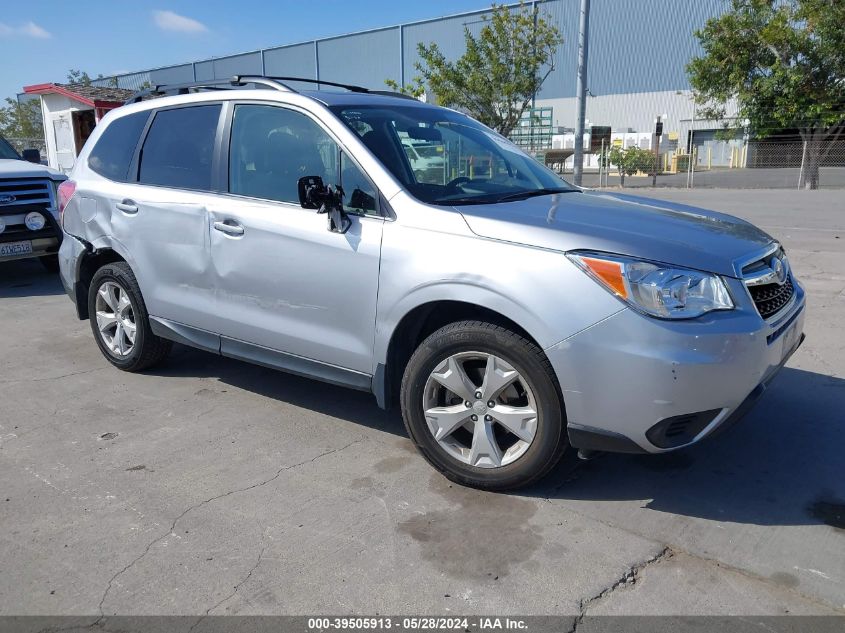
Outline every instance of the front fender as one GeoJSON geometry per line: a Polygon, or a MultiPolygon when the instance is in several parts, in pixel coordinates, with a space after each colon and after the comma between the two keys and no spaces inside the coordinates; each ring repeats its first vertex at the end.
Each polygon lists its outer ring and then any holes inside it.
{"type": "Polygon", "coordinates": [[[579,269],[561,252],[464,234],[403,225],[397,222],[385,224],[374,345],[374,370],[386,361],[391,338],[402,319],[414,309],[424,304],[440,301],[456,301],[477,305],[501,314],[520,326],[544,349],[590,326],[623,308],[621,304],[579,269]]]}

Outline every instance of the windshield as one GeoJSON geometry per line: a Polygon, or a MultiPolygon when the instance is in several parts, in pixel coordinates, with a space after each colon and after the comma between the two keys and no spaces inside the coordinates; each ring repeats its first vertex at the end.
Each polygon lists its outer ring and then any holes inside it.
{"type": "Polygon", "coordinates": [[[0,159],[20,159],[20,157],[11,145],[4,139],[0,136],[0,159]]]}
{"type": "Polygon", "coordinates": [[[577,191],[574,187],[524,153],[510,141],[463,114],[437,107],[405,106],[332,106],[332,110],[349,128],[353,130],[391,173],[420,201],[438,205],[453,205],[504,202],[549,193],[577,191]]]}

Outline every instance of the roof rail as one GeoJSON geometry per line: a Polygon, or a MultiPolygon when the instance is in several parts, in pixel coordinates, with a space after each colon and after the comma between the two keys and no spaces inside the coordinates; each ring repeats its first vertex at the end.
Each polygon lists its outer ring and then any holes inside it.
{"type": "Polygon", "coordinates": [[[266,76],[267,79],[286,82],[289,81],[299,82],[343,88],[352,92],[412,99],[417,100],[409,95],[398,92],[382,90],[373,90],[361,86],[342,83],[311,78],[287,76],[266,76]]]}
{"type": "Polygon", "coordinates": [[[254,84],[286,92],[297,92],[288,86],[274,79],[262,76],[236,75],[227,79],[214,79],[176,84],[163,84],[137,92],[127,99],[125,104],[137,103],[149,96],[159,96],[181,94],[187,94],[192,90],[220,90],[236,88],[249,84],[254,84]]]}
{"type": "Polygon", "coordinates": [[[145,97],[183,94],[187,94],[192,90],[221,90],[237,88],[250,84],[274,89],[285,92],[300,92],[282,82],[294,81],[342,88],[357,93],[390,96],[415,100],[412,96],[397,92],[377,90],[371,90],[360,86],[316,79],[312,78],[280,76],[246,75],[235,75],[227,79],[215,79],[177,84],[163,84],[137,92],[128,99],[125,104],[141,102],[145,97]]]}
{"type": "Polygon", "coordinates": [[[323,85],[343,88],[353,92],[367,93],[371,91],[364,87],[354,85],[322,80],[313,78],[296,77],[286,76],[267,76],[267,79],[270,79],[280,81],[292,81],[308,83],[319,85],[323,85]]]}

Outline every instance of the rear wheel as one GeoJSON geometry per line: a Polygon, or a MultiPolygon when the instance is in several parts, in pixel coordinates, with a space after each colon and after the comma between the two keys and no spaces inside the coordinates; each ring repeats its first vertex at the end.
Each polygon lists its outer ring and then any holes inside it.
{"type": "Polygon", "coordinates": [[[144,370],[161,362],[168,354],[172,346],[170,341],[157,336],[151,331],[148,315],[135,277],[130,267],[125,262],[115,262],[104,266],[95,273],[89,288],[88,306],[92,330],[100,350],[109,362],[120,369],[132,372],[144,370]]]}
{"type": "Polygon", "coordinates": [[[546,474],[561,458],[567,446],[564,415],[553,371],[543,352],[530,341],[502,327],[482,322],[460,322],[445,326],[428,337],[413,354],[406,368],[402,383],[401,400],[403,416],[409,434],[425,458],[448,478],[461,484],[489,490],[507,490],[531,484],[546,474]]]}

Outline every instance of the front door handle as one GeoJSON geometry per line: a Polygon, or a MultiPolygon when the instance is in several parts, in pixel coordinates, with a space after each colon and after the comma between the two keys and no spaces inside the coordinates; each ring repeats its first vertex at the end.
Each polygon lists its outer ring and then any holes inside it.
{"type": "Polygon", "coordinates": [[[128,199],[124,199],[123,201],[115,204],[116,208],[121,211],[128,214],[134,214],[138,212],[138,207],[134,201],[128,199]]]}
{"type": "Polygon", "coordinates": [[[242,236],[244,233],[244,227],[230,220],[225,221],[216,221],[212,224],[214,229],[231,236],[242,236]]]}

